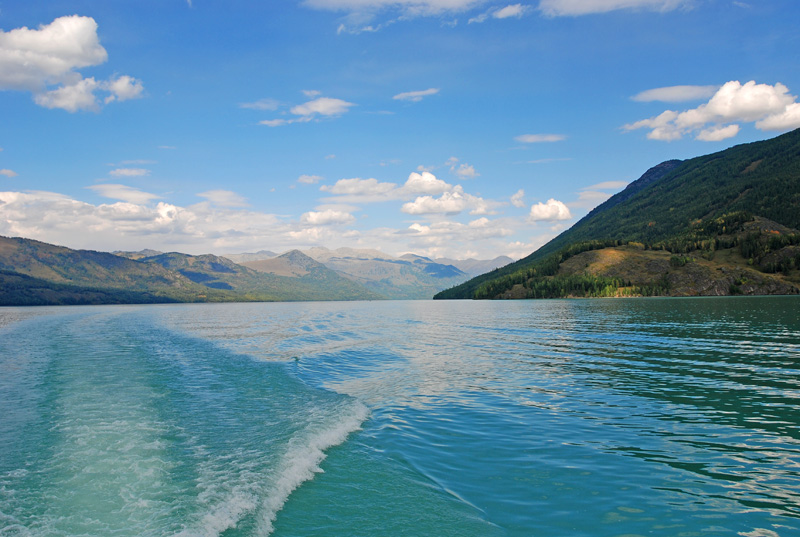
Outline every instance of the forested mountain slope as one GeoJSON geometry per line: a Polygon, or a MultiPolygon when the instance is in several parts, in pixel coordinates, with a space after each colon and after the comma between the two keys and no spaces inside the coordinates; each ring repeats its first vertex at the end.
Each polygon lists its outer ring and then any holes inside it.
{"type": "Polygon", "coordinates": [[[506,297],[511,288],[529,279],[525,275],[531,272],[538,277],[555,276],[560,263],[581,251],[638,243],[643,250],[658,249],[674,253],[707,252],[719,247],[719,238],[725,248],[739,248],[739,256],[755,267],[772,253],[790,248],[772,256],[780,258],[781,272],[793,282],[795,229],[800,228],[800,129],[773,139],[736,146],[720,152],[684,161],[668,161],[649,170],[639,179],[595,209],[569,229],[529,256],[503,268],[481,276],[438,294],[435,298],[506,297]],[[743,235],[746,223],[757,217],[783,227],[783,233],[773,229],[751,230],[743,235]],[[761,254],[754,259],[741,244],[756,244],[761,254]],[[490,286],[496,293],[486,292],[490,286]],[[717,241],[713,248],[708,241],[717,241]],[[770,242],[776,236],[783,237],[770,242]]]}

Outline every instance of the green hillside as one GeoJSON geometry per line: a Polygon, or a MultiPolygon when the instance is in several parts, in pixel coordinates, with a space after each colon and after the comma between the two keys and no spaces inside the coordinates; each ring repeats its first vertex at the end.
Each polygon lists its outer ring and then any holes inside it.
{"type": "MultiPolygon", "coordinates": [[[[636,243],[646,250],[657,249],[684,254],[694,251],[707,252],[720,248],[738,249],[740,257],[757,266],[764,259],[753,259],[747,250],[755,243],[762,257],[770,255],[780,259],[781,270],[792,282],[794,229],[800,228],[800,129],[769,140],[736,146],[720,152],[684,161],[669,161],[652,168],[639,179],[595,209],[569,229],[532,254],[512,264],[440,293],[434,298],[495,298],[505,296],[512,287],[537,278],[554,278],[564,260],[585,251],[636,243]],[[783,233],[772,230],[751,231],[747,237],[742,235],[743,225],[757,217],[784,227],[783,233]],[[776,233],[783,237],[776,242],[772,240],[776,233]],[[728,228],[723,221],[737,228],[728,228]]],[[[615,282],[597,282],[602,289],[626,287],[615,282]]],[[[555,291],[552,296],[573,296],[568,292],[555,291]]],[[[658,287],[658,281],[651,281],[649,287],[658,287]]]]}

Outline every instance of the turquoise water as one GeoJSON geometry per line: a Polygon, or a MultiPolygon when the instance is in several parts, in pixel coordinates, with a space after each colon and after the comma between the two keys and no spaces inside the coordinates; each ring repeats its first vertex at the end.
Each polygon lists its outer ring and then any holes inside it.
{"type": "Polygon", "coordinates": [[[764,298],[585,300],[496,302],[393,302],[14,308],[0,308],[0,536],[357,536],[544,536],[721,535],[765,537],[800,535],[800,300],[795,297],[764,298]]]}

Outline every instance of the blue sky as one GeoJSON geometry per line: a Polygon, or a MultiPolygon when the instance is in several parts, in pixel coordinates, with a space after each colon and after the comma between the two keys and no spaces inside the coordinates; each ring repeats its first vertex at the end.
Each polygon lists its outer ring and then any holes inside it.
{"type": "Polygon", "coordinates": [[[278,252],[311,246],[373,248],[397,255],[408,252],[457,258],[527,255],[654,165],[672,158],[685,159],[800,128],[800,4],[794,0],[542,0],[526,2],[479,0],[304,0],[264,1],[160,0],[0,1],[0,233],[75,247],[110,251],[143,249],[221,254],[268,249],[278,252]]]}

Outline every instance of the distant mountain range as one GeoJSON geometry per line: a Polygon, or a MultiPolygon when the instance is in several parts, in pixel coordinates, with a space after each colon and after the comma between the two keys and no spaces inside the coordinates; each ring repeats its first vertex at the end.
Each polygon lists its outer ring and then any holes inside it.
{"type": "Polygon", "coordinates": [[[466,280],[471,275],[452,265],[437,263],[427,258],[411,255],[395,258],[377,251],[312,249],[319,261],[295,249],[280,255],[266,251],[229,257],[243,260],[240,265],[229,258],[211,255],[194,256],[180,253],[164,253],[153,250],[108,253],[84,250],[74,250],[29,239],[0,237],[0,305],[90,304],[184,302],[338,300],[371,300],[391,298],[430,298],[435,292],[466,280]]]}
{"type": "MultiPolygon", "coordinates": [[[[332,250],[320,246],[299,252],[343,276],[386,298],[395,299],[429,299],[437,292],[465,281],[488,270],[504,266],[514,260],[504,256],[489,260],[460,260],[440,259],[432,260],[426,257],[411,254],[395,257],[376,250],[344,248],[332,250]]],[[[270,252],[261,252],[230,255],[226,257],[254,270],[275,274],[285,274],[292,271],[283,256],[276,256],[270,252]]]]}
{"type": "Polygon", "coordinates": [[[556,238],[523,259],[439,293],[434,298],[543,298],[573,296],[592,296],[774,294],[794,294],[800,292],[800,182],[800,129],[769,140],[736,146],[720,152],[684,161],[671,160],[654,167],[556,238]]]}

